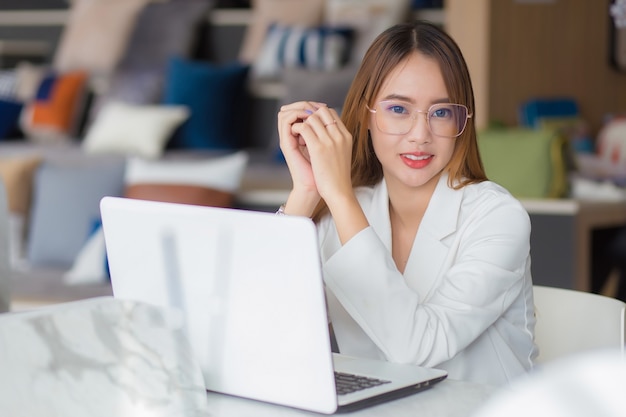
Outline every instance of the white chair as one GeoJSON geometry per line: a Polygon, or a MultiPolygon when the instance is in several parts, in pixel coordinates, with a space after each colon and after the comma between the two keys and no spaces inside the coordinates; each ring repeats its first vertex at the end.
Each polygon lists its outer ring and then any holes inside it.
{"type": "Polygon", "coordinates": [[[9,256],[9,240],[8,211],[8,203],[4,185],[2,180],[0,178],[0,313],[8,311],[10,307],[11,293],[11,270],[9,256]]]}
{"type": "Polygon", "coordinates": [[[535,312],[536,316],[535,340],[540,351],[536,363],[541,364],[556,359],[579,353],[601,349],[613,349],[619,351],[624,356],[626,303],[614,298],[586,292],[567,289],[549,287],[534,285],[535,312]]]}

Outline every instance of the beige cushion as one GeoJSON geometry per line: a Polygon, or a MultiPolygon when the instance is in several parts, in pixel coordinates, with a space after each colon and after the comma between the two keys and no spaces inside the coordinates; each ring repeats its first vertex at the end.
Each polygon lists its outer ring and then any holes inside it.
{"type": "Polygon", "coordinates": [[[49,71],[48,67],[44,65],[36,65],[27,61],[23,61],[18,63],[15,69],[16,71],[16,98],[20,101],[25,102],[29,102],[34,99],[41,84],[41,82],[49,71]]]}
{"type": "Polygon", "coordinates": [[[36,157],[23,157],[19,158],[4,158],[0,159],[0,179],[4,182],[7,193],[9,212],[21,214],[26,216],[30,209],[30,205],[34,173],[40,162],[40,158],[36,157]]]}
{"type": "Polygon", "coordinates": [[[189,110],[186,106],[150,105],[137,105],[119,102],[110,102],[105,105],[94,122],[89,129],[82,144],[83,149],[88,153],[94,154],[103,153],[111,153],[141,156],[147,158],[157,158],[161,156],[168,141],[177,127],[189,117],[189,110]]]}
{"type": "Polygon", "coordinates": [[[313,27],[318,25],[322,22],[325,0],[253,0],[252,5],[253,9],[251,21],[246,30],[242,44],[239,56],[240,61],[250,64],[254,63],[263,44],[269,26],[273,23],[279,23],[285,25],[296,25],[304,27],[313,27]]]}
{"type": "Polygon", "coordinates": [[[122,58],[139,13],[149,0],[77,0],[72,3],[68,20],[61,36],[54,60],[54,68],[61,71],[81,69],[99,73],[110,73],[122,58]]]}

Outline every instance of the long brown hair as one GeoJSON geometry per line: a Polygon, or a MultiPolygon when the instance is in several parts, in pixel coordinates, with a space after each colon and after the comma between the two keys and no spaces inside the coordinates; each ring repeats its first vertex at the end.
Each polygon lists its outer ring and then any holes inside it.
{"type": "MultiPolygon", "coordinates": [[[[379,182],[383,176],[382,167],[375,154],[368,129],[370,114],[365,105],[373,106],[373,102],[388,74],[413,53],[418,52],[435,60],[440,67],[451,103],[464,104],[469,110],[470,114],[475,115],[474,93],[468,69],[460,49],[454,40],[440,28],[430,23],[422,21],[394,25],[380,34],[374,41],[366,53],[348,92],[344,103],[341,119],[353,136],[351,176],[353,187],[373,185],[379,182]]],[[[455,147],[452,157],[445,169],[449,174],[449,186],[459,188],[469,184],[483,181],[487,179],[478,149],[474,116],[469,118],[465,130],[455,141],[455,147]]],[[[318,220],[328,209],[322,200],[314,212],[313,219],[318,220]]]]}

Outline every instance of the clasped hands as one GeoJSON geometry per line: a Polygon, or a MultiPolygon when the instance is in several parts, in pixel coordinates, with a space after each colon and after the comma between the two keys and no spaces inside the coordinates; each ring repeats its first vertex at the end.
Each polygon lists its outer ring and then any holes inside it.
{"type": "Polygon", "coordinates": [[[337,112],[323,103],[306,101],[302,101],[282,106],[278,114],[278,128],[281,148],[292,177],[293,187],[292,194],[295,193],[312,202],[316,199],[323,198],[330,207],[332,200],[348,193],[353,193],[350,174],[352,150],[352,135],[341,120],[337,112]]]}

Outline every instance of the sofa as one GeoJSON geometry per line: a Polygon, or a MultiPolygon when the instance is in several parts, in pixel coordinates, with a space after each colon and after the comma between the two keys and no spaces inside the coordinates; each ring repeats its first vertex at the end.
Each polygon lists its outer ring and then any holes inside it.
{"type": "Polygon", "coordinates": [[[89,154],[78,144],[47,146],[16,141],[0,143],[0,177],[4,177],[8,195],[12,204],[8,217],[10,264],[12,268],[12,300],[15,308],[60,302],[110,294],[111,290],[107,274],[105,251],[100,228],[99,200],[106,195],[253,210],[273,211],[284,201],[292,183],[285,164],[272,155],[259,150],[217,151],[169,151],[156,161],[119,154],[89,154]]]}
{"type": "Polygon", "coordinates": [[[210,0],[174,0],[167,2],[132,0],[113,5],[105,1],[70,1],[67,21],[46,65],[23,62],[10,71],[0,71],[0,174],[9,189],[10,210],[11,262],[13,269],[13,303],[22,307],[110,294],[101,242],[97,241],[99,222],[97,203],[104,194],[168,200],[195,204],[226,205],[242,209],[275,210],[285,199],[292,183],[278,147],[276,112],[282,103],[312,99],[340,108],[364,51],[380,30],[411,17],[410,0],[254,0],[252,4],[245,27],[215,26],[210,18],[217,2],[210,0]],[[309,43],[323,37],[327,46],[321,56],[296,60],[275,42],[280,38],[309,43]],[[133,184],[135,172],[150,173],[149,180],[133,184]],[[197,184],[198,175],[218,183],[197,184]],[[239,171],[226,163],[230,157],[238,162],[239,171]],[[166,176],[173,172],[178,184],[166,176]],[[230,170],[231,175],[213,174],[230,170]],[[22,80],[8,88],[13,79],[22,80]],[[7,117],[15,121],[14,125],[7,124],[7,117]]]}

